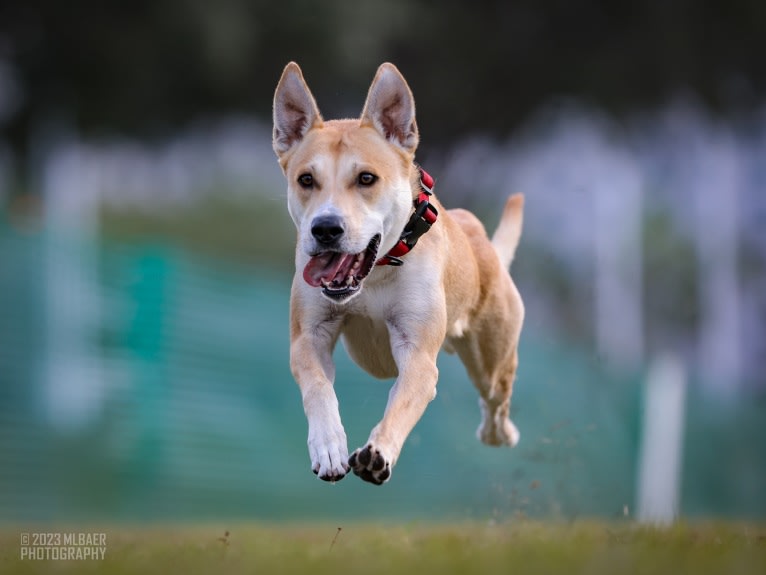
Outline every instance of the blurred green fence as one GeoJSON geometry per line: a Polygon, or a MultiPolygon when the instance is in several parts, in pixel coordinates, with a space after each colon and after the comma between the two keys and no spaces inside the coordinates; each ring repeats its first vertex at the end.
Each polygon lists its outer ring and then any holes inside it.
{"type": "MultiPolygon", "coordinates": [[[[500,520],[519,515],[572,519],[585,516],[620,517],[633,511],[641,406],[640,374],[617,377],[602,372],[593,356],[535,331],[534,318],[528,318],[512,412],[523,438],[515,450],[486,448],[474,438],[480,414],[475,393],[457,359],[444,355],[440,360],[439,394],[409,439],[390,483],[380,489],[351,477],[334,486],[318,481],[311,472],[305,443],[306,427],[299,394],[288,367],[288,277],[196,257],[163,244],[86,244],[0,225],[0,520],[183,519],[212,517],[408,519],[483,518],[500,520]]],[[[722,403],[700,394],[693,385],[688,393],[681,510],[684,515],[766,516],[766,452],[760,443],[766,435],[766,404],[744,399],[722,403]]],[[[362,444],[382,413],[390,384],[367,377],[339,348],[336,385],[351,450],[362,444]]]]}

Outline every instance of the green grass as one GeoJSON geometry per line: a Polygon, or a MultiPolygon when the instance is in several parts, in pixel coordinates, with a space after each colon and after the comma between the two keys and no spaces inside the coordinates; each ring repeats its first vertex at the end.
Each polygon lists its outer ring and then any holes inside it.
{"type": "MultiPolygon", "coordinates": [[[[402,575],[406,573],[477,574],[485,573],[648,574],[766,574],[766,526],[728,523],[680,524],[668,529],[656,529],[621,523],[578,522],[570,524],[525,521],[493,525],[463,523],[452,525],[378,525],[346,524],[339,530],[337,525],[260,524],[256,523],[200,526],[126,526],[110,529],[83,527],[57,529],[62,532],[101,531],[107,533],[107,549],[104,561],[21,561],[18,543],[22,529],[0,529],[0,573],[139,573],[143,574],[188,573],[309,573],[313,575],[347,573],[402,575]]],[[[28,531],[58,531],[52,528],[36,526],[28,531]]]]}

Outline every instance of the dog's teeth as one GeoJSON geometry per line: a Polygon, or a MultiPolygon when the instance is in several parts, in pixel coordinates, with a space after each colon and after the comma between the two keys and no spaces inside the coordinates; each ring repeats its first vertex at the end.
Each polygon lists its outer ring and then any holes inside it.
{"type": "Polygon", "coordinates": [[[362,253],[358,254],[355,259],[351,269],[352,272],[355,272],[359,270],[364,260],[365,255],[363,251],[362,253]]]}
{"type": "Polygon", "coordinates": [[[348,275],[344,283],[348,286],[352,284],[354,280],[353,276],[352,275],[348,275]]]}

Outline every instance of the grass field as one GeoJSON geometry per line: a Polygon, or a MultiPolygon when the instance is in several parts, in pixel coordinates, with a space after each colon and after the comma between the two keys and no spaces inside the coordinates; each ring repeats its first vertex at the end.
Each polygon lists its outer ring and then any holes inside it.
{"type": "Polygon", "coordinates": [[[53,528],[36,526],[23,529],[0,528],[0,573],[113,573],[118,574],[213,573],[309,573],[313,575],[347,573],[400,575],[407,573],[473,574],[478,573],[655,574],[766,574],[766,526],[736,523],[680,524],[668,529],[653,529],[625,523],[578,522],[565,524],[524,521],[496,525],[462,524],[449,526],[348,524],[344,526],[326,525],[269,525],[257,523],[197,526],[127,526],[111,529],[100,527],[53,528]],[[63,533],[102,532],[106,534],[106,550],[104,560],[21,560],[20,539],[24,532],[54,532],[63,533]]]}

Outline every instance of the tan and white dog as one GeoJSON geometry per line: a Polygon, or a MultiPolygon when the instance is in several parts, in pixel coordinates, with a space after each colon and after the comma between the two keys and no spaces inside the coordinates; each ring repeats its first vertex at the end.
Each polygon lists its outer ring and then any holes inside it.
{"type": "Polygon", "coordinates": [[[380,66],[370,88],[361,118],[324,121],[296,63],[288,63],[275,90],[273,146],[288,182],[288,210],[297,228],[296,268],[291,295],[291,369],[301,391],[308,427],[308,445],[313,473],[330,482],[342,479],[351,469],[364,480],[380,485],[389,479],[407,437],[436,393],[438,354],[441,348],[458,353],[479,393],[483,420],[476,434],[487,445],[516,445],[520,435],[509,417],[510,399],[518,361],[517,349],[524,313],[522,300],[508,272],[521,234],[523,198],[519,193],[508,199],[499,226],[490,241],[479,219],[463,209],[445,210],[420,182],[428,178],[413,161],[419,139],[412,93],[397,68],[388,62],[380,66]],[[350,455],[333,385],[335,372],[332,354],[339,336],[353,360],[376,378],[396,378],[382,420],[374,427],[366,443],[350,455]]]}

